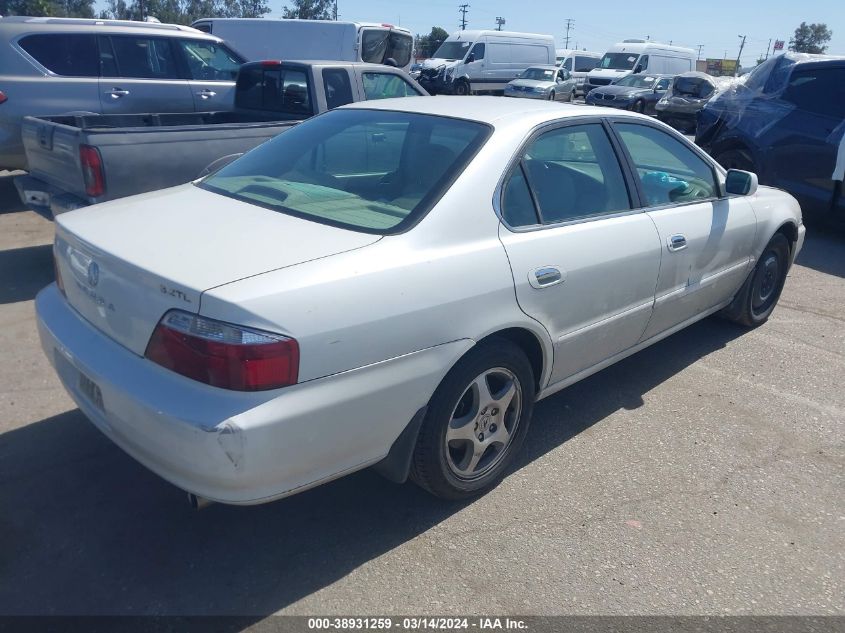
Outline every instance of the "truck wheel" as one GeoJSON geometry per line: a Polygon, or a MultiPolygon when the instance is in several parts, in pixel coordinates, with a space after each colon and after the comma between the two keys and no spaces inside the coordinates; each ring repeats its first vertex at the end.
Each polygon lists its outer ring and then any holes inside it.
{"type": "Polygon", "coordinates": [[[732,149],[720,153],[714,157],[716,161],[726,169],[736,169],[758,173],[752,157],[747,151],[740,149],[732,149]]]}
{"type": "Polygon", "coordinates": [[[720,313],[723,317],[747,327],[756,327],[764,323],[772,313],[783,288],[790,263],[790,242],[782,233],[776,233],[763,251],[755,267],[739,291],[731,304],[720,313]]]}
{"type": "Polygon", "coordinates": [[[492,339],[474,348],[451,369],[433,395],[419,434],[413,457],[411,476],[414,482],[438,497],[453,500],[464,499],[487,491],[497,484],[520,448],[528,429],[533,409],[535,393],[533,370],[525,354],[513,343],[505,339],[492,339]]]}
{"type": "Polygon", "coordinates": [[[468,83],[464,80],[460,80],[455,84],[454,91],[455,94],[461,96],[465,96],[470,94],[470,87],[468,83]]]}

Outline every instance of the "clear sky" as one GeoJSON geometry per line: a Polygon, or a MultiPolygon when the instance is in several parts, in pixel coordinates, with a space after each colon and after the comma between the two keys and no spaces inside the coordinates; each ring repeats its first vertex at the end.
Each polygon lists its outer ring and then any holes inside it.
{"type": "MultiPolygon", "coordinates": [[[[563,48],[566,18],[574,20],[570,33],[570,45],[603,53],[609,45],[627,38],[645,38],[695,48],[702,43],[702,57],[732,58],[738,54],[741,33],[748,36],[742,59],[745,65],[753,65],[758,56],[765,53],[769,39],[779,38],[786,41],[801,22],[825,22],[834,33],[828,53],[845,54],[845,0],[713,0],[685,2],[618,0],[451,0],[338,0],[339,19],[396,23],[421,34],[429,32],[432,26],[440,26],[450,33],[457,30],[459,22],[458,5],[465,2],[470,5],[467,13],[468,29],[495,28],[497,15],[506,19],[505,30],[553,34],[559,48],[563,48]]],[[[285,0],[271,0],[272,17],[279,17],[285,0]]]]}

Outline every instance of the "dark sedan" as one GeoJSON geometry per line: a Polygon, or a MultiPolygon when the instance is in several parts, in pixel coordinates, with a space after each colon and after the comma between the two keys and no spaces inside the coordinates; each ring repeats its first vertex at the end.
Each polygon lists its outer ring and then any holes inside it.
{"type": "Polygon", "coordinates": [[[655,105],[665,93],[672,81],[672,75],[634,74],[623,78],[611,85],[593,89],[587,95],[585,100],[588,105],[604,106],[630,110],[641,113],[654,114],[655,110],[655,105]]]}

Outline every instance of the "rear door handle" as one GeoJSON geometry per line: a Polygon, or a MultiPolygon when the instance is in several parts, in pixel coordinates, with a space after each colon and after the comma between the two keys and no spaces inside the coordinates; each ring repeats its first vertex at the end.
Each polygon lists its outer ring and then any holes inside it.
{"type": "Polygon", "coordinates": [[[107,92],[113,99],[119,99],[130,94],[131,93],[127,90],[115,87],[111,91],[107,92]]]}
{"type": "Polygon", "coordinates": [[[216,96],[216,92],[208,89],[204,89],[196,93],[197,95],[206,100],[216,96]]]}
{"type": "Polygon", "coordinates": [[[528,279],[531,286],[538,289],[546,288],[561,283],[565,280],[565,275],[557,266],[544,266],[533,271],[528,275],[528,279]]]}
{"type": "Polygon", "coordinates": [[[667,241],[667,246],[670,251],[675,252],[685,249],[687,246],[687,241],[684,235],[677,234],[669,237],[667,241]]]}

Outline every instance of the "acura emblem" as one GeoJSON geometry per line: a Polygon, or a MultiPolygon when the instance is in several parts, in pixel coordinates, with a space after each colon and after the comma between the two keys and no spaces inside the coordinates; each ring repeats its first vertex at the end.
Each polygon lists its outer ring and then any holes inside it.
{"type": "Polygon", "coordinates": [[[99,279],[99,266],[95,261],[91,261],[87,268],[87,281],[89,286],[93,287],[97,286],[99,279]]]}

